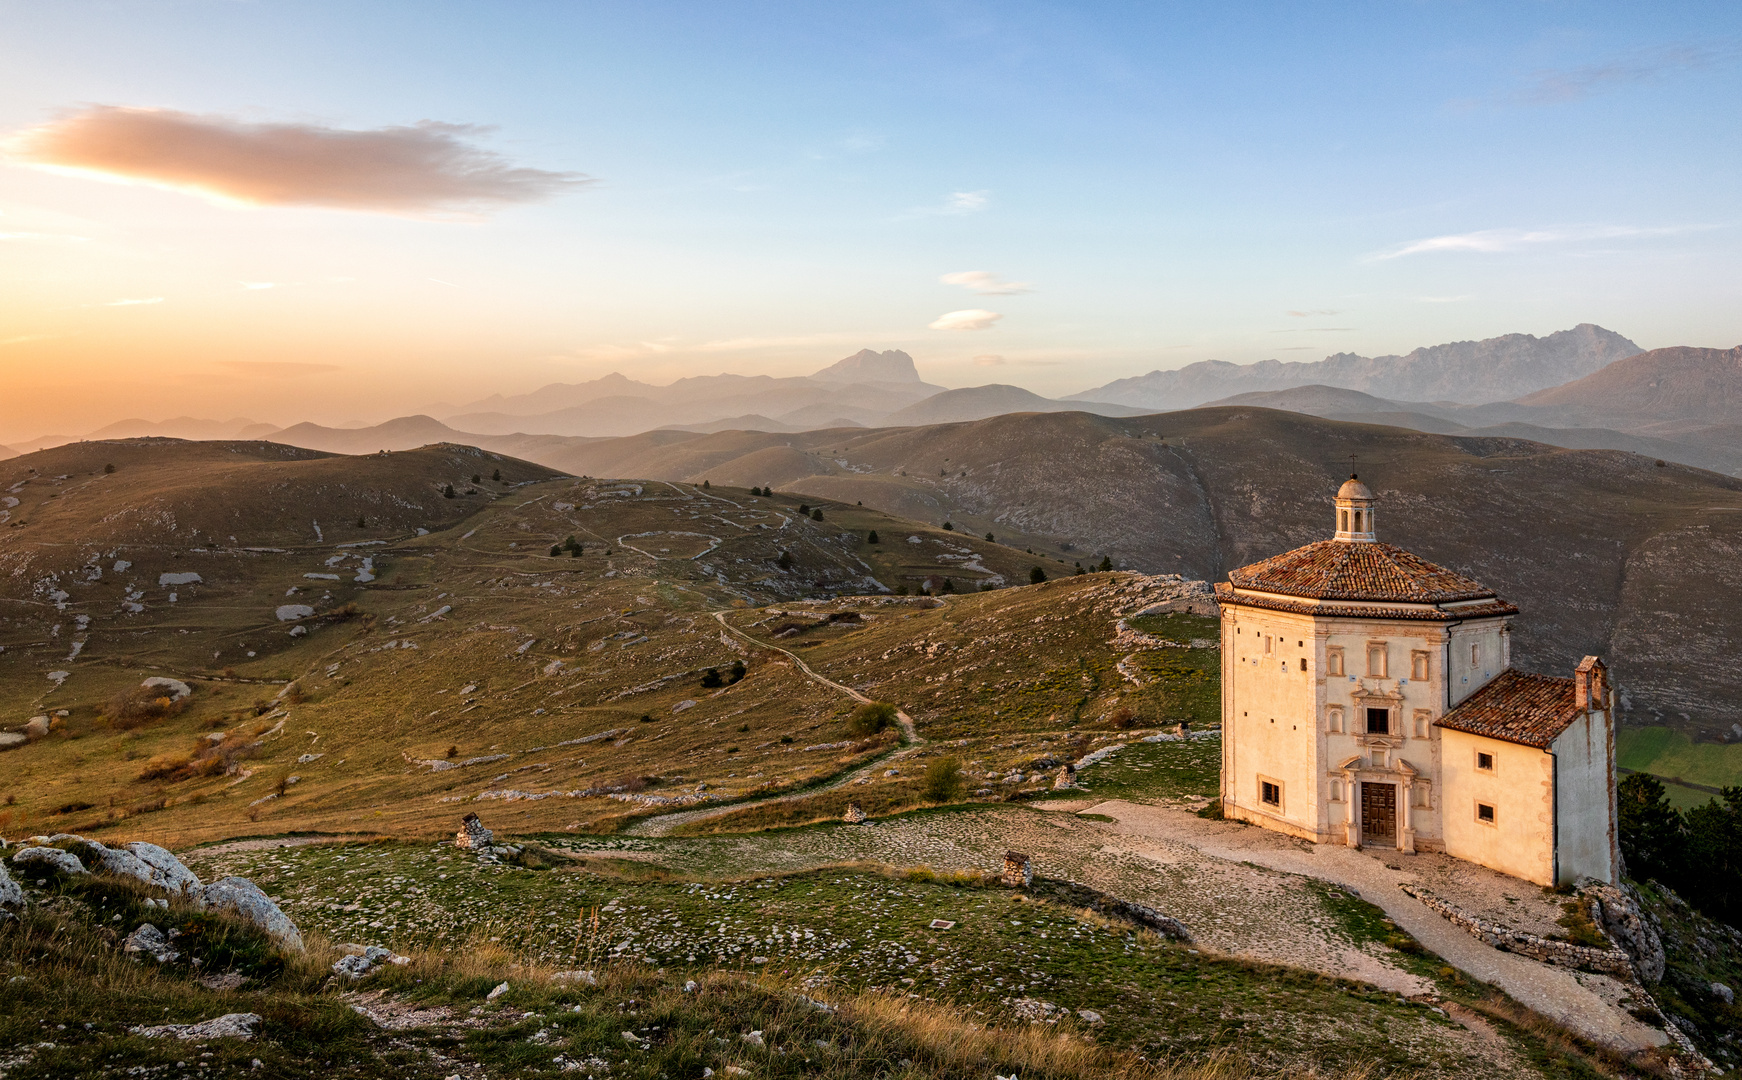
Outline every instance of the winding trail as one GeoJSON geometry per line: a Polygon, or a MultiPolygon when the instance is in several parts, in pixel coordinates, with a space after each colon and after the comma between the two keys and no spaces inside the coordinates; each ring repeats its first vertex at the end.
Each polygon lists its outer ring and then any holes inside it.
{"type": "MultiPolygon", "coordinates": [[[[625,830],[625,834],[640,836],[667,836],[674,827],[754,807],[801,800],[823,792],[838,790],[894,760],[909,754],[926,742],[917,733],[913,720],[899,707],[895,716],[906,738],[906,744],[838,775],[824,784],[777,796],[655,816],[640,821],[625,830]]],[[[853,688],[821,676],[792,651],[763,642],[730,625],[726,617],[730,611],[719,611],[712,614],[725,630],[758,648],[781,653],[792,661],[797,669],[811,679],[840,692],[861,703],[872,703],[872,699],[853,688]]]]}

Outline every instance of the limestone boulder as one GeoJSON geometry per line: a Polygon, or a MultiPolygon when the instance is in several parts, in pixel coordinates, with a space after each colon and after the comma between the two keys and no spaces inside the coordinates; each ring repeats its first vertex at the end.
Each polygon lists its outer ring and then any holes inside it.
{"type": "Polygon", "coordinates": [[[136,1027],[129,1029],[131,1034],[149,1038],[176,1038],[186,1041],[202,1041],[221,1038],[253,1039],[255,1029],[262,1021],[262,1017],[252,1013],[231,1013],[195,1024],[136,1027]]]}
{"type": "Polygon", "coordinates": [[[123,944],[124,953],[136,957],[148,957],[159,963],[169,963],[179,958],[179,953],[171,947],[169,939],[153,924],[147,923],[141,925],[126,938],[123,944]]]}
{"type": "Polygon", "coordinates": [[[244,918],[258,927],[287,949],[302,951],[304,946],[299,930],[291,919],[283,913],[279,906],[250,880],[234,876],[221,879],[203,887],[195,896],[196,903],[201,909],[229,911],[244,918]]]}
{"type": "Polygon", "coordinates": [[[57,848],[45,847],[25,847],[12,856],[13,865],[23,871],[28,869],[37,870],[53,870],[70,875],[82,875],[89,872],[77,856],[57,848]]]}
{"type": "Polygon", "coordinates": [[[1648,984],[1660,983],[1666,970],[1666,955],[1661,939],[1643,912],[1637,893],[1629,886],[1597,885],[1585,891],[1598,902],[1604,934],[1630,957],[1641,980],[1648,984]]]}
{"type": "Polygon", "coordinates": [[[151,870],[153,884],[172,894],[181,895],[190,895],[200,890],[201,882],[179,859],[166,849],[154,844],[143,842],[132,842],[125,845],[125,849],[151,870]]]}
{"type": "Polygon", "coordinates": [[[0,909],[14,909],[23,908],[25,901],[21,886],[11,878],[4,864],[0,862],[0,909]]]}

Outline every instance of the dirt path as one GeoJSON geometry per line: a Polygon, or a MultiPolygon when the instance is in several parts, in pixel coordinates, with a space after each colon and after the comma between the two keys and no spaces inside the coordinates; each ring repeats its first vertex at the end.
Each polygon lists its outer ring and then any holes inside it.
{"type": "Polygon", "coordinates": [[[1215,859],[1248,864],[1331,882],[1382,908],[1393,921],[1450,964],[1480,980],[1494,984],[1526,1006],[1593,1041],[1624,1050],[1644,1050],[1667,1042],[1665,1034],[1638,1021],[1619,1004],[1627,988],[1612,978],[1555,967],[1492,948],[1465,933],[1397,887],[1401,882],[1421,879],[1410,858],[1392,855],[1397,861],[1389,864],[1371,853],[1333,845],[1311,845],[1259,829],[1204,820],[1182,810],[1114,801],[1088,808],[1116,819],[1111,827],[1128,845],[1154,841],[1185,845],[1215,859]]]}
{"type": "MultiPolygon", "coordinates": [[[[726,618],[730,611],[720,611],[713,613],[714,617],[724,629],[754,646],[781,653],[793,661],[797,668],[812,679],[847,695],[856,701],[867,704],[872,703],[872,699],[852,688],[822,676],[809,667],[802,658],[791,651],[759,640],[730,625],[726,618]]],[[[897,708],[896,716],[910,746],[924,745],[925,740],[918,736],[912,719],[903,711],[897,708]]]]}
{"type": "MultiPolygon", "coordinates": [[[[721,816],[749,808],[804,799],[820,793],[837,790],[910,753],[925,742],[917,734],[913,720],[899,708],[895,714],[907,740],[907,745],[845,772],[823,785],[779,796],[657,816],[639,822],[624,831],[630,836],[665,836],[678,826],[721,816]]],[[[860,703],[871,703],[872,699],[852,688],[821,676],[792,651],[765,643],[731,626],[726,619],[727,611],[714,612],[715,618],[725,630],[756,647],[781,653],[809,678],[845,694],[860,703]]]]}

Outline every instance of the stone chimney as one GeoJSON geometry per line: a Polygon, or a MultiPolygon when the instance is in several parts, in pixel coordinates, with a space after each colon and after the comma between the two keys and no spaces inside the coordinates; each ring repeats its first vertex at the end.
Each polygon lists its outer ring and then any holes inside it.
{"type": "Polygon", "coordinates": [[[850,802],[847,807],[842,820],[849,824],[862,824],[868,820],[868,815],[857,802],[850,802]]]}
{"type": "Polygon", "coordinates": [[[1575,709],[1580,712],[1607,709],[1608,690],[1606,666],[1598,656],[1586,656],[1577,667],[1574,674],[1575,694],[1575,709]]]}
{"type": "Polygon", "coordinates": [[[1003,871],[1000,879],[1003,884],[1010,887],[1025,888],[1032,884],[1033,873],[1029,855],[1012,851],[1007,851],[1004,860],[1003,871]]]}

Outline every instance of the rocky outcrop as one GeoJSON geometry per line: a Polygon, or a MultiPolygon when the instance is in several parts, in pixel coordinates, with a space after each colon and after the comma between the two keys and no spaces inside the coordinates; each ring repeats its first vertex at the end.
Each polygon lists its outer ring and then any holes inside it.
{"type": "Polygon", "coordinates": [[[864,824],[868,819],[868,815],[857,802],[850,802],[842,818],[845,823],[852,824],[864,824]]]}
{"type": "Polygon", "coordinates": [[[166,849],[154,844],[143,842],[132,842],[125,845],[126,849],[151,871],[148,883],[175,895],[188,895],[198,891],[201,887],[199,880],[179,859],[166,849]]]}
{"type": "Polygon", "coordinates": [[[1483,921],[1421,887],[1406,882],[1399,884],[1400,889],[1443,916],[1455,926],[1493,947],[1556,965],[1597,971],[1630,981],[1634,979],[1633,961],[1629,953],[1619,948],[1599,949],[1546,938],[1483,921]]]}
{"type": "Polygon", "coordinates": [[[1666,969],[1666,953],[1660,937],[1645,916],[1637,894],[1631,886],[1616,887],[1601,885],[1588,888],[1587,893],[1598,902],[1604,934],[1631,957],[1640,980],[1652,984],[1660,983],[1666,969]]]}
{"type": "Polygon", "coordinates": [[[267,895],[248,879],[231,876],[207,885],[197,894],[196,903],[201,909],[230,911],[252,923],[285,948],[301,951],[304,945],[298,928],[267,895]]]}
{"type": "Polygon", "coordinates": [[[454,842],[456,847],[465,850],[471,850],[480,854],[489,854],[492,848],[493,832],[484,826],[476,813],[468,813],[463,819],[461,828],[456,833],[454,842]]]}
{"type": "Polygon", "coordinates": [[[12,859],[14,866],[23,869],[33,867],[45,870],[54,870],[67,875],[82,875],[89,872],[77,856],[57,848],[35,846],[24,848],[15,854],[12,859]]]}
{"type": "Polygon", "coordinates": [[[0,910],[11,908],[21,908],[24,904],[24,897],[22,889],[19,884],[12,879],[6,869],[4,863],[0,863],[0,910]]]}
{"type": "Polygon", "coordinates": [[[179,958],[179,953],[171,947],[170,940],[154,924],[147,923],[142,925],[126,938],[123,944],[123,952],[134,957],[146,956],[159,963],[169,963],[179,958]]]}
{"type": "Polygon", "coordinates": [[[336,974],[355,980],[360,979],[374,972],[383,964],[390,964],[402,966],[410,963],[410,958],[395,954],[390,950],[377,946],[366,946],[359,952],[354,952],[343,957],[332,965],[332,971],[336,974]]]}
{"type": "Polygon", "coordinates": [[[148,1038],[176,1038],[186,1041],[201,1041],[220,1038],[236,1038],[246,1040],[254,1038],[254,1029],[262,1022],[262,1017],[252,1013],[230,1013],[197,1024],[169,1025],[129,1028],[130,1034],[148,1038]]]}

